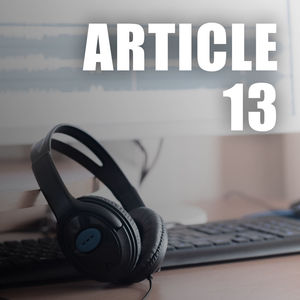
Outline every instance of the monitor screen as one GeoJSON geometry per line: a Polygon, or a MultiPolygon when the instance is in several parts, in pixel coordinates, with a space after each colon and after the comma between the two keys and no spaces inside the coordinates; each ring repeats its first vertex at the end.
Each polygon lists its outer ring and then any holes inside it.
{"type": "MultiPolygon", "coordinates": [[[[71,123],[81,126],[99,138],[113,139],[118,138],[158,137],[180,135],[207,134],[225,135],[232,134],[230,127],[230,108],[229,101],[223,98],[223,91],[232,87],[235,83],[239,82],[249,86],[254,82],[268,82],[276,87],[277,124],[271,132],[283,132],[300,131],[300,121],[297,117],[299,90],[297,83],[300,63],[297,54],[300,46],[297,39],[299,4],[294,0],[254,0],[249,2],[228,0],[219,5],[219,1],[213,0],[198,1],[188,0],[183,7],[181,1],[160,0],[160,8],[156,5],[154,10],[151,1],[111,1],[104,6],[102,1],[87,1],[74,3],[70,0],[45,2],[29,0],[19,1],[6,1],[0,12],[0,145],[30,144],[40,138],[51,127],[57,123],[71,123]],[[107,71],[86,72],[82,70],[89,23],[108,23],[113,61],[116,65],[116,41],[117,37],[116,24],[122,22],[142,24],[146,34],[144,46],[145,53],[145,71],[107,71]],[[278,63],[278,72],[250,71],[231,71],[231,23],[245,23],[245,59],[255,61],[255,23],[277,23],[277,34],[271,37],[277,44],[276,59],[278,63]],[[197,63],[197,29],[206,22],[218,22],[226,28],[227,44],[223,46],[227,53],[227,63],[221,71],[211,73],[201,70],[197,63]],[[176,23],[176,33],[169,35],[169,71],[155,71],[155,41],[153,35],[147,33],[147,23],[176,23]],[[192,38],[192,71],[179,71],[178,64],[179,23],[193,23],[192,38]]],[[[242,133],[254,133],[247,125],[242,133]]]]}

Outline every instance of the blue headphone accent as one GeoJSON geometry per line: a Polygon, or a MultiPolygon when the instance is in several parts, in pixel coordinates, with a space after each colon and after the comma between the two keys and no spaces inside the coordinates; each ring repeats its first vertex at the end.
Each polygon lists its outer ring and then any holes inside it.
{"type": "Polygon", "coordinates": [[[88,228],[86,229],[81,231],[78,235],[76,239],[76,248],[79,252],[86,253],[90,252],[97,248],[101,241],[101,235],[102,237],[101,231],[95,228],[88,228]]]}

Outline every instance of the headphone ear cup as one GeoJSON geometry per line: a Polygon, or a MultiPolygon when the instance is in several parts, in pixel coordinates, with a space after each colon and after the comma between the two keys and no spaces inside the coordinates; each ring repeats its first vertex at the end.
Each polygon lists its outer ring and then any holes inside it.
{"type": "Polygon", "coordinates": [[[103,197],[99,196],[90,196],[86,197],[82,197],[77,199],[85,202],[89,202],[93,203],[97,205],[101,205],[101,201],[108,204],[108,205],[112,207],[115,213],[121,213],[122,215],[130,225],[130,226],[134,233],[134,235],[136,239],[137,244],[138,256],[139,258],[141,251],[141,239],[139,230],[135,222],[131,216],[123,207],[119,205],[115,202],[103,197]]]}
{"type": "MultiPolygon", "coordinates": [[[[83,211],[87,210],[87,205],[91,204],[89,211],[97,215],[101,218],[101,210],[104,209],[111,212],[114,215],[122,222],[123,229],[126,233],[127,238],[121,243],[122,240],[120,240],[120,249],[122,257],[126,253],[128,263],[130,258],[132,262],[130,268],[120,268],[114,270],[114,276],[105,277],[106,275],[101,273],[99,276],[101,275],[100,281],[109,281],[118,283],[127,281],[128,273],[135,269],[135,267],[138,262],[140,256],[141,250],[141,243],[140,234],[138,229],[134,221],[125,209],[116,203],[105,198],[96,196],[88,196],[86,197],[82,197],[77,199],[79,203],[81,203],[79,208],[83,211]]],[[[95,274],[91,272],[92,267],[84,272],[91,275],[91,278],[95,278],[99,280],[97,277],[97,270],[95,270],[95,274]]],[[[93,262],[93,266],[97,266],[97,262],[96,260],[93,262]]],[[[118,233],[120,230],[118,228],[118,233]]],[[[80,269],[84,271],[83,268],[80,269]]]]}
{"type": "Polygon", "coordinates": [[[152,210],[146,207],[141,207],[133,210],[129,213],[137,225],[140,232],[141,239],[142,243],[141,252],[139,260],[135,268],[129,276],[128,281],[137,282],[145,279],[158,270],[164,258],[167,249],[168,241],[167,232],[163,221],[161,217],[152,210]]]}
{"type": "Polygon", "coordinates": [[[114,212],[121,213],[122,215],[130,225],[133,231],[137,241],[137,246],[139,255],[140,255],[141,249],[141,240],[139,231],[135,222],[131,216],[123,207],[119,205],[115,202],[103,197],[99,196],[90,196],[86,197],[82,197],[77,199],[85,202],[89,202],[93,203],[97,205],[101,205],[101,201],[105,202],[106,203],[113,208],[114,212]]]}

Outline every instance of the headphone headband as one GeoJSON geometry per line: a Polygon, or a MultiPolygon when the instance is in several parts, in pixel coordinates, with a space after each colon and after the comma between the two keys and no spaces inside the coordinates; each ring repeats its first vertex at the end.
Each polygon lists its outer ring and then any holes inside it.
{"type": "Polygon", "coordinates": [[[34,145],[31,152],[32,168],[36,178],[41,188],[56,216],[59,217],[71,206],[73,201],[75,201],[74,197],[70,194],[62,180],[53,161],[51,149],[53,149],[72,159],[87,169],[105,185],[121,203],[126,210],[129,211],[135,208],[145,206],[141,198],[116,163],[103,147],[92,137],[82,130],[69,125],[62,124],[56,126],[48,133],[46,137],[34,145]],[[65,143],[53,138],[54,133],[61,133],[72,137],[90,149],[99,159],[102,163],[102,166],[97,164],[80,151],[65,143]]]}

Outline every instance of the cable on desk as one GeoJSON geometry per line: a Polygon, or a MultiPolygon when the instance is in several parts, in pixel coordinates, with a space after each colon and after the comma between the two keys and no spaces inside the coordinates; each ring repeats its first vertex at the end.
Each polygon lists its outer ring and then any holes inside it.
{"type": "Polygon", "coordinates": [[[152,288],[152,281],[153,277],[150,275],[147,279],[149,282],[149,288],[146,293],[141,300],[145,300],[149,294],[152,288]]]}

